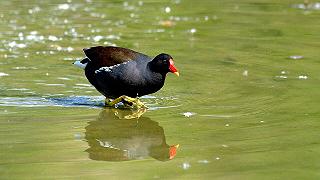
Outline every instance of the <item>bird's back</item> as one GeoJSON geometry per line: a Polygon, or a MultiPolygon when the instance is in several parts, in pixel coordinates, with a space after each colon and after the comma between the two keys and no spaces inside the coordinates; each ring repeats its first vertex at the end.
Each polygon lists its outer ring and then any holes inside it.
{"type": "Polygon", "coordinates": [[[94,66],[98,68],[103,67],[114,66],[112,65],[120,64],[124,62],[140,59],[147,59],[145,60],[152,59],[146,55],[143,54],[129,49],[119,47],[105,46],[107,47],[100,46],[96,46],[98,47],[93,47],[86,49],[84,49],[84,52],[94,66]]]}

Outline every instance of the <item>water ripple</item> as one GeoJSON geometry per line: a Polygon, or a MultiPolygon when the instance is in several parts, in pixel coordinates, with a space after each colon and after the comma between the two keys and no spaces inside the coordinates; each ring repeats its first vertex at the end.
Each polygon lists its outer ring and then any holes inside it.
{"type": "Polygon", "coordinates": [[[0,106],[8,106],[27,107],[46,107],[50,106],[71,107],[102,107],[103,105],[103,97],[99,96],[73,96],[69,97],[47,97],[49,98],[43,97],[4,97],[0,98],[0,106]]]}
{"type": "MultiPolygon", "coordinates": [[[[104,102],[105,98],[102,96],[81,96],[59,97],[55,97],[60,94],[55,94],[54,96],[40,97],[0,97],[0,106],[5,107],[11,106],[20,107],[81,107],[100,108],[104,107],[104,102]]],[[[154,110],[166,108],[172,108],[179,107],[179,105],[171,105],[175,102],[168,102],[166,103],[158,101],[163,101],[163,98],[157,98],[153,96],[145,96],[140,98],[149,108],[149,110],[154,110]]]]}

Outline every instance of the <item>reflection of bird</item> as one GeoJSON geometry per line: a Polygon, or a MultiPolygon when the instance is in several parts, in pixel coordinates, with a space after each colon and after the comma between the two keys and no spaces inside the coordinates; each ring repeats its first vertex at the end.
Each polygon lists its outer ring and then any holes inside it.
{"type": "Polygon", "coordinates": [[[111,102],[106,102],[106,104],[112,106],[121,101],[128,102],[128,104],[133,104],[139,106],[143,106],[134,98],[149,94],[156,92],[162,88],[168,71],[174,73],[179,76],[179,74],[173,62],[173,58],[169,55],[163,53],[158,55],[153,59],[146,55],[129,49],[117,47],[106,47],[98,46],[96,47],[92,47],[88,49],[83,49],[86,56],[82,61],[77,61],[73,64],[85,70],[85,74],[90,83],[101,93],[107,98],[118,98],[111,102]]]}
{"type": "Polygon", "coordinates": [[[118,115],[125,116],[132,111],[126,110],[122,110],[104,109],[99,115],[98,120],[89,122],[89,124],[86,128],[85,137],[90,147],[86,150],[89,154],[89,157],[94,160],[113,161],[121,161],[147,158],[149,156],[161,161],[166,161],[175,157],[178,145],[174,145],[170,146],[166,144],[166,141],[163,128],[156,122],[151,120],[148,118],[143,116],[138,119],[132,119],[128,120],[124,119],[119,119],[118,115]]]}

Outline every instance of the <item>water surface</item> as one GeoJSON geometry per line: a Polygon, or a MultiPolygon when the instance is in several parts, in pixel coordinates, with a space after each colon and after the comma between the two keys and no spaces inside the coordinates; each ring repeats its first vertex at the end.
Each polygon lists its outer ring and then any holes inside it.
{"type": "Polygon", "coordinates": [[[45,1],[34,2],[16,0],[0,2],[0,173],[1,179],[28,179],[32,178],[73,179],[80,178],[103,179],[107,177],[111,179],[167,179],[316,179],[320,178],[319,109],[320,92],[318,87],[320,74],[319,67],[319,23],[320,12],[314,0],[305,8],[302,0],[264,1],[207,0],[197,1],[188,0],[146,1],[97,1],[93,0],[45,1]],[[103,107],[103,97],[88,83],[81,70],[72,66],[72,62],[83,57],[82,49],[98,45],[115,45],[130,48],[152,56],[165,52],[172,55],[182,75],[178,78],[169,73],[163,90],[142,99],[150,108],[143,115],[128,111],[107,109],[103,107]],[[170,160],[170,145],[180,145],[176,152],[171,153],[174,157],[170,160]],[[140,117],[131,119],[125,117],[140,117]]]}

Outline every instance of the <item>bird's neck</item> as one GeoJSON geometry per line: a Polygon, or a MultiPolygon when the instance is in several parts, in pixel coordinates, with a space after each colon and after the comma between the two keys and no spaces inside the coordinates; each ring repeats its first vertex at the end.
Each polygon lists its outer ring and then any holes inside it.
{"type": "Polygon", "coordinates": [[[157,88],[161,88],[164,84],[164,83],[166,76],[167,73],[162,73],[154,71],[154,70],[151,65],[150,67],[150,61],[147,65],[147,73],[145,73],[146,77],[147,80],[148,78],[148,84],[152,85],[153,86],[157,86],[157,88]]]}
{"type": "Polygon", "coordinates": [[[156,67],[154,63],[152,62],[154,61],[149,61],[151,62],[148,62],[147,66],[147,70],[153,74],[157,74],[157,75],[161,74],[163,78],[165,78],[167,73],[168,72],[162,72],[158,69],[156,67]]]}

